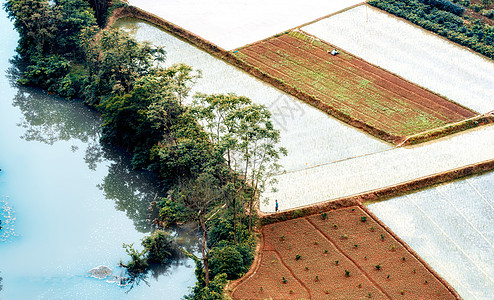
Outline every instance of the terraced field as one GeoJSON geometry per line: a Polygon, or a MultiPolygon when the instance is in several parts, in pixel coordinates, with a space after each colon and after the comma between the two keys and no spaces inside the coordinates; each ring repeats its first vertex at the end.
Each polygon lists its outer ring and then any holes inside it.
{"type": "Polygon", "coordinates": [[[407,246],[398,239],[366,210],[358,206],[351,206],[308,217],[267,225],[262,228],[263,239],[260,260],[248,276],[232,288],[233,299],[360,299],[364,298],[381,299],[455,299],[459,296],[407,246]]]}
{"type": "Polygon", "coordinates": [[[405,137],[465,119],[477,115],[474,111],[463,107],[372,65],[343,51],[335,56],[328,53],[336,47],[300,32],[293,31],[239,49],[233,52],[240,58],[249,64],[299,90],[314,97],[325,105],[343,114],[342,118],[349,117],[357,120],[372,127],[398,137],[405,137]]]}

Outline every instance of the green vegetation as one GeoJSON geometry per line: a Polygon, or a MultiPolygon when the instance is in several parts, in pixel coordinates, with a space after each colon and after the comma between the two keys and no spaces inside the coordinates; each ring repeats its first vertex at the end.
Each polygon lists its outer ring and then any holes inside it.
{"type": "Polygon", "coordinates": [[[253,104],[250,99],[232,94],[226,95],[213,95],[197,94],[192,105],[183,104],[200,72],[180,63],[166,68],[159,64],[165,60],[165,49],[146,43],[140,43],[121,30],[115,29],[101,30],[110,12],[126,3],[118,1],[78,0],[7,0],[4,7],[20,36],[16,65],[21,73],[20,83],[40,87],[67,98],[79,98],[102,114],[102,141],[126,149],[132,156],[132,166],[137,169],[145,169],[155,172],[160,179],[167,196],[158,200],[159,216],[157,223],[165,230],[158,230],[142,240],[143,251],[134,249],[132,244],[123,244],[131,261],[124,264],[131,276],[140,276],[152,263],[165,263],[180,252],[166,229],[174,224],[193,221],[201,228],[200,258],[186,252],[196,263],[197,283],[188,299],[221,299],[226,282],[240,277],[250,268],[256,243],[253,228],[258,219],[254,206],[260,193],[264,191],[269,175],[281,171],[277,161],[286,151],[276,146],[279,140],[279,132],[273,128],[270,112],[264,106],[253,104]]]}
{"type": "MultiPolygon", "coordinates": [[[[452,3],[446,0],[369,0],[369,4],[410,21],[415,24],[449,39],[454,42],[467,47],[488,57],[494,60],[494,27],[484,23],[481,19],[471,19],[463,15],[464,10],[463,6],[470,6],[470,1],[457,1],[459,4],[452,3]]],[[[487,11],[486,14],[491,15],[487,11]]]]}

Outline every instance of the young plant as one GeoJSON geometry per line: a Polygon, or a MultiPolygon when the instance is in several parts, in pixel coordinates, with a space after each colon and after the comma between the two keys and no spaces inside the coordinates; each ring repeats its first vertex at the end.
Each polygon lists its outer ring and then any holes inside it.
{"type": "Polygon", "coordinates": [[[315,282],[319,282],[319,278],[318,275],[316,275],[315,280],[315,282]]]}
{"type": "Polygon", "coordinates": [[[282,281],[284,285],[285,284],[287,283],[287,279],[284,277],[282,277],[282,281]]]}
{"type": "Polygon", "coordinates": [[[280,238],[281,241],[284,241],[285,240],[285,236],[283,234],[280,238]]]}
{"type": "Polygon", "coordinates": [[[324,249],[324,253],[327,254],[328,252],[327,248],[325,251],[324,249]]]}
{"type": "Polygon", "coordinates": [[[360,218],[361,222],[366,222],[367,218],[366,216],[363,216],[360,218]]]}
{"type": "Polygon", "coordinates": [[[350,275],[350,271],[346,270],[345,271],[345,276],[349,277],[350,275]]]}
{"type": "Polygon", "coordinates": [[[376,265],[375,267],[377,270],[381,270],[382,266],[381,268],[380,264],[376,265]]]}
{"type": "Polygon", "coordinates": [[[335,265],[338,265],[339,263],[339,261],[337,259],[335,262],[335,265]]]}
{"type": "Polygon", "coordinates": [[[347,234],[344,234],[340,236],[342,237],[340,238],[344,239],[348,239],[348,238],[347,234]]]}
{"type": "Polygon", "coordinates": [[[337,229],[338,227],[338,225],[337,224],[333,224],[333,228],[337,229]]]}
{"type": "Polygon", "coordinates": [[[298,253],[295,258],[296,260],[300,260],[301,258],[301,257],[298,253]]]}
{"type": "Polygon", "coordinates": [[[380,234],[381,240],[384,241],[385,240],[385,236],[382,234],[380,234]]]}
{"type": "Polygon", "coordinates": [[[323,220],[327,219],[327,215],[328,216],[326,212],[325,212],[321,214],[321,216],[323,220]]]}

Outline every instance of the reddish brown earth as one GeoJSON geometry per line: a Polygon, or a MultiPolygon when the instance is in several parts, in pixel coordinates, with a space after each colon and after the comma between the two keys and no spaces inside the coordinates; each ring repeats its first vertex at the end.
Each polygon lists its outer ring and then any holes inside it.
{"type": "Polygon", "coordinates": [[[348,116],[392,135],[401,137],[416,134],[475,116],[475,112],[463,107],[388,72],[340,50],[340,54],[333,56],[327,53],[335,47],[298,31],[293,31],[249,45],[234,52],[238,58],[266,73],[330,106],[348,116]]]}
{"type": "Polygon", "coordinates": [[[325,212],[327,215],[320,214],[262,226],[262,242],[257,261],[247,275],[232,286],[231,295],[233,299],[360,299],[364,298],[381,299],[455,299],[459,298],[456,292],[427,265],[404,243],[363,207],[358,205],[325,212]]]}

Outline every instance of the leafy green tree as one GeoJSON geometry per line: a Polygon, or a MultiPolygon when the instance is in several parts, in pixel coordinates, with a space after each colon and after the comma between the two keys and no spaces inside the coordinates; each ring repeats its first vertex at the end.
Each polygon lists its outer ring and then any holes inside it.
{"type": "Polygon", "coordinates": [[[132,38],[126,33],[118,29],[110,29],[97,33],[95,26],[87,29],[82,33],[81,46],[84,51],[89,78],[84,95],[88,104],[97,105],[107,98],[116,95],[121,95],[130,93],[134,87],[134,83],[139,78],[151,74],[156,71],[154,64],[165,60],[165,50],[161,47],[154,47],[147,43],[141,43],[132,38]]]}
{"type": "Polygon", "coordinates": [[[38,53],[51,53],[52,45],[56,45],[55,40],[58,30],[57,26],[61,17],[55,6],[50,5],[49,0],[9,0],[4,3],[4,8],[9,16],[10,20],[14,21],[14,26],[19,33],[20,37],[19,44],[17,51],[23,58],[27,58],[38,53]]]}
{"type": "Polygon", "coordinates": [[[269,110],[265,106],[253,104],[242,108],[235,112],[240,121],[234,128],[235,133],[238,137],[237,155],[239,156],[238,164],[244,179],[253,187],[254,191],[251,195],[248,206],[249,212],[249,231],[252,231],[252,218],[254,214],[254,203],[256,195],[259,196],[265,189],[267,183],[274,183],[271,176],[281,172],[281,166],[277,163],[281,155],[287,155],[286,149],[276,146],[280,138],[280,132],[273,127],[269,110]]]}

